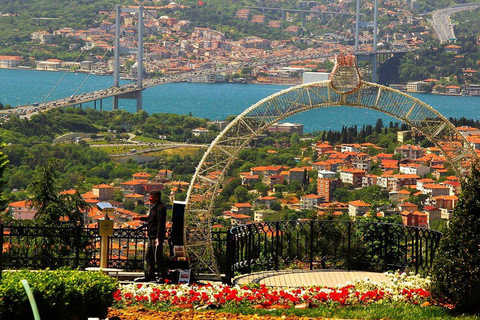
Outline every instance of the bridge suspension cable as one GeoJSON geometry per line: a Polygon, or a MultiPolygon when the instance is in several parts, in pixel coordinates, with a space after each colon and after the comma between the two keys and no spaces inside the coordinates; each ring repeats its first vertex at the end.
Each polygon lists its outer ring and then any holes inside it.
{"type": "MultiPolygon", "coordinates": [[[[44,103],[48,100],[51,95],[61,83],[69,71],[65,71],[60,79],[42,101],[42,103],[44,103]]],[[[102,23],[95,33],[93,34],[95,35],[99,34],[99,29],[100,31],[105,24],[105,22],[109,20],[115,11],[116,10],[112,10],[107,17],[102,23]]],[[[78,87],[72,95],[76,95],[83,86],[85,83],[89,78],[92,73],[91,70],[87,75],[87,76],[78,87]]],[[[82,47],[80,52],[76,59],[75,58],[74,62],[78,62],[78,61],[84,53],[86,50],[85,46],[83,47],[82,47]]],[[[107,53],[107,51],[105,51],[105,52],[101,58],[102,59],[104,59],[107,53]]]]}

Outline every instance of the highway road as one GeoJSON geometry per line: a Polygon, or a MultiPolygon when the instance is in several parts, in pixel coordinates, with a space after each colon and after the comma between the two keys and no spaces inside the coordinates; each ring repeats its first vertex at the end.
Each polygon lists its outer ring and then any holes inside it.
{"type": "Polygon", "coordinates": [[[431,12],[432,16],[432,20],[428,20],[434,29],[438,39],[439,39],[440,43],[445,43],[451,40],[456,38],[455,36],[454,27],[451,20],[451,16],[456,13],[463,11],[476,9],[476,8],[480,7],[480,3],[473,4],[455,5],[447,8],[436,10],[431,12]]]}

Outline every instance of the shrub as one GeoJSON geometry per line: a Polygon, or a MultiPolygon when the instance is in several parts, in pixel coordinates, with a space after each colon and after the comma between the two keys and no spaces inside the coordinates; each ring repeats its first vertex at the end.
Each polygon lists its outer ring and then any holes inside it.
{"type": "Polygon", "coordinates": [[[21,271],[4,273],[0,283],[0,319],[19,320],[33,319],[33,314],[25,291],[21,283],[21,279],[26,279],[31,287],[42,320],[55,320],[59,319],[72,320],[82,320],[92,317],[104,318],[113,302],[113,293],[117,287],[117,281],[99,272],[87,272],[67,270],[58,270],[54,271],[47,270],[43,271],[21,271]]]}
{"type": "Polygon", "coordinates": [[[462,193],[442,239],[435,258],[433,269],[433,283],[432,290],[435,297],[448,303],[453,304],[456,310],[463,312],[480,312],[480,306],[480,236],[480,171],[476,168],[472,168],[471,174],[462,184],[462,193]]]}

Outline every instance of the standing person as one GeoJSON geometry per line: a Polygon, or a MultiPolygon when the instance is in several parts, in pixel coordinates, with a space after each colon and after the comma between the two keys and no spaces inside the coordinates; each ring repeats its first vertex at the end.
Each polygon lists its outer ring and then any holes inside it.
{"type": "Polygon", "coordinates": [[[153,281],[164,282],[166,275],[166,268],[163,256],[163,245],[166,235],[166,207],[161,201],[161,190],[152,190],[149,194],[149,199],[151,206],[151,208],[148,216],[142,217],[136,217],[133,219],[147,222],[147,227],[148,245],[146,253],[146,257],[147,269],[145,275],[145,281],[153,281]],[[156,279],[156,271],[158,270],[160,274],[160,278],[156,279]]]}

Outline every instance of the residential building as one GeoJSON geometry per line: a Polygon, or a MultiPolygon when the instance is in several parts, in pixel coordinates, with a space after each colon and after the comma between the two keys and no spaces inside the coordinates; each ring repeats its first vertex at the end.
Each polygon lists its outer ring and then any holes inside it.
{"type": "Polygon", "coordinates": [[[423,190],[424,192],[423,186],[428,184],[432,184],[436,183],[436,181],[432,179],[426,178],[422,179],[418,179],[416,185],[416,189],[421,192],[424,193],[423,190]]]}
{"type": "Polygon", "coordinates": [[[451,52],[449,53],[459,54],[461,52],[462,48],[462,47],[457,45],[451,44],[452,45],[448,45],[444,47],[445,52],[451,52]]]}
{"type": "Polygon", "coordinates": [[[334,178],[336,177],[336,173],[332,171],[324,170],[318,170],[318,178],[334,178]]]}
{"type": "Polygon", "coordinates": [[[327,202],[323,203],[318,206],[319,212],[331,212],[335,214],[335,212],[341,212],[341,214],[348,214],[349,210],[349,205],[348,203],[334,202],[327,202]]]}
{"type": "Polygon", "coordinates": [[[0,55],[0,68],[14,68],[20,65],[22,61],[22,58],[18,56],[10,56],[0,55]]]}
{"type": "Polygon", "coordinates": [[[395,154],[399,154],[404,158],[411,159],[413,160],[419,158],[423,156],[423,150],[420,146],[408,145],[402,145],[402,146],[395,148],[395,154]]]}
{"type": "Polygon", "coordinates": [[[424,210],[424,213],[428,214],[429,220],[429,225],[433,222],[441,219],[441,209],[434,206],[425,206],[423,210],[424,210]]]}
{"type": "Polygon", "coordinates": [[[50,71],[57,71],[61,68],[62,64],[62,61],[57,59],[49,59],[45,61],[36,61],[36,68],[37,70],[50,71]]]}
{"type": "Polygon", "coordinates": [[[250,215],[252,212],[252,207],[250,203],[235,203],[231,208],[231,212],[235,213],[240,214],[250,215]]]}
{"type": "Polygon", "coordinates": [[[144,183],[143,181],[135,180],[131,180],[129,181],[128,181],[121,183],[121,186],[123,190],[123,192],[128,193],[133,193],[142,194],[142,187],[144,183]]]}
{"type": "Polygon", "coordinates": [[[285,168],[282,166],[257,166],[259,167],[254,167],[250,169],[250,174],[253,175],[269,176],[270,175],[279,175],[282,171],[285,168]]]}
{"type": "Polygon", "coordinates": [[[324,197],[320,195],[310,194],[311,195],[306,195],[301,197],[300,202],[301,209],[305,209],[312,210],[321,203],[324,202],[324,197]]]}
{"type": "Polygon", "coordinates": [[[125,200],[129,200],[135,203],[136,206],[144,204],[146,199],[145,195],[134,193],[130,194],[128,194],[123,197],[125,200]]]}
{"type": "Polygon", "coordinates": [[[392,159],[382,159],[380,163],[380,167],[383,172],[396,170],[399,168],[398,164],[398,160],[392,159]]]}
{"type": "Polygon", "coordinates": [[[428,194],[433,198],[439,196],[449,196],[450,194],[450,188],[446,186],[438,184],[433,183],[431,184],[427,184],[423,185],[423,189],[422,193],[424,194],[428,194]]]}
{"type": "Polygon", "coordinates": [[[276,197],[270,196],[263,196],[265,197],[260,197],[255,200],[256,207],[257,206],[265,206],[266,208],[270,208],[272,204],[276,202],[278,200],[276,197]]]}
{"type": "Polygon", "coordinates": [[[352,166],[353,168],[367,172],[370,172],[372,164],[372,161],[369,155],[364,153],[359,153],[356,155],[352,156],[351,160],[352,166]]]}
{"type": "Polygon", "coordinates": [[[326,142],[318,141],[315,145],[314,147],[318,155],[320,156],[324,154],[328,151],[333,151],[334,149],[335,148],[331,145],[330,145],[328,141],[326,142]]]}
{"type": "Polygon", "coordinates": [[[114,188],[115,187],[105,184],[99,184],[101,185],[96,185],[92,187],[92,194],[97,197],[99,201],[106,201],[113,200],[114,188]]]}
{"type": "Polygon", "coordinates": [[[320,175],[320,172],[333,172],[335,173],[333,169],[332,171],[332,164],[331,162],[327,160],[328,161],[319,161],[312,164],[312,168],[313,170],[317,170],[319,173],[320,175]]]}
{"type": "Polygon", "coordinates": [[[450,85],[445,87],[445,93],[448,94],[455,95],[459,95],[461,92],[461,88],[460,86],[450,85]]]}
{"type": "Polygon", "coordinates": [[[402,217],[403,225],[406,226],[413,226],[417,227],[428,228],[428,214],[422,212],[416,211],[404,211],[401,213],[402,217]]]}
{"type": "Polygon", "coordinates": [[[376,185],[379,183],[377,182],[379,178],[377,175],[370,174],[366,174],[363,178],[362,176],[362,188],[364,188],[370,186],[376,185]]]}
{"type": "Polygon", "coordinates": [[[230,212],[227,212],[223,214],[223,218],[226,219],[230,219],[231,221],[232,226],[241,225],[243,225],[249,223],[251,220],[251,216],[243,214],[238,214],[230,212]]]}
{"type": "Polygon", "coordinates": [[[137,180],[149,180],[151,177],[151,175],[146,172],[138,172],[132,175],[133,180],[134,179],[137,180]]]}
{"type": "Polygon", "coordinates": [[[285,133],[283,132],[292,133],[297,133],[301,135],[303,135],[303,124],[294,123],[290,123],[286,122],[288,123],[276,123],[270,126],[268,129],[269,132],[280,132],[285,133]]]}
{"type": "Polygon", "coordinates": [[[389,200],[391,201],[402,202],[406,200],[410,197],[410,191],[406,190],[401,190],[397,191],[391,191],[389,194],[389,200]]]}
{"type": "Polygon", "coordinates": [[[455,207],[457,203],[458,199],[458,197],[453,195],[454,196],[446,195],[441,195],[443,196],[438,196],[432,197],[433,202],[432,204],[441,209],[453,210],[455,207]]]}
{"type": "Polygon", "coordinates": [[[260,181],[259,176],[260,175],[255,175],[248,174],[240,176],[242,180],[242,185],[245,185],[252,186],[256,183],[260,181]]]}
{"type": "Polygon", "coordinates": [[[392,175],[388,175],[387,180],[387,189],[390,190],[398,190],[402,188],[407,186],[416,185],[417,180],[419,176],[415,174],[396,174],[392,175]]]}
{"type": "Polygon", "coordinates": [[[157,181],[168,180],[172,179],[173,175],[173,173],[171,170],[165,169],[161,169],[163,170],[159,170],[157,175],[155,176],[155,180],[157,181]]]}
{"type": "Polygon", "coordinates": [[[346,169],[341,169],[340,174],[340,178],[343,183],[346,183],[351,184],[355,187],[361,187],[362,183],[362,179],[366,174],[366,172],[362,170],[355,169],[349,168],[344,168],[346,169]]]}
{"type": "Polygon", "coordinates": [[[351,152],[358,153],[362,152],[363,148],[362,147],[360,144],[343,144],[339,147],[342,148],[339,150],[343,153],[344,152],[351,152]]]}
{"type": "Polygon", "coordinates": [[[421,92],[424,85],[426,85],[426,82],[422,81],[415,81],[411,82],[407,82],[406,89],[407,92],[411,92],[415,93],[417,92],[421,92]]]}
{"type": "Polygon", "coordinates": [[[272,187],[275,185],[279,184],[283,184],[283,183],[285,179],[285,175],[279,174],[271,174],[273,175],[268,175],[263,177],[262,181],[264,184],[270,187],[272,187]]]}
{"type": "Polygon", "coordinates": [[[349,216],[353,217],[358,216],[363,216],[369,212],[371,206],[368,203],[358,200],[355,201],[352,201],[348,203],[349,207],[348,208],[349,216]]]}
{"type": "Polygon", "coordinates": [[[418,210],[418,206],[415,204],[407,202],[403,202],[403,203],[398,204],[398,207],[401,212],[405,211],[409,212],[413,212],[418,210]]]}
{"type": "Polygon", "coordinates": [[[11,214],[13,219],[22,220],[33,220],[37,212],[37,209],[33,207],[30,201],[26,200],[21,200],[23,201],[18,201],[10,203],[7,206],[6,212],[11,214]]]}
{"type": "Polygon", "coordinates": [[[326,202],[330,202],[333,198],[333,194],[340,184],[340,179],[336,178],[318,178],[317,181],[317,193],[318,195],[323,197],[326,202]]]}
{"type": "Polygon", "coordinates": [[[293,168],[288,171],[288,180],[289,182],[296,181],[300,182],[301,185],[308,183],[308,175],[307,171],[311,170],[309,169],[311,168],[293,168]]]}
{"type": "Polygon", "coordinates": [[[39,42],[43,44],[48,44],[52,42],[54,35],[46,31],[37,31],[32,33],[31,38],[34,42],[35,41],[39,42]]]}
{"type": "Polygon", "coordinates": [[[255,210],[254,213],[254,221],[262,222],[267,217],[272,214],[276,213],[276,211],[268,209],[263,209],[259,210],[255,210]]]}
{"type": "Polygon", "coordinates": [[[409,163],[405,164],[400,164],[399,169],[400,172],[404,174],[410,175],[414,175],[422,177],[430,173],[430,167],[426,166],[416,163],[409,163]]]}
{"type": "Polygon", "coordinates": [[[406,141],[411,139],[412,137],[412,132],[409,130],[405,131],[397,131],[397,141],[403,143],[406,141]]]}
{"type": "Polygon", "coordinates": [[[194,136],[198,136],[208,134],[209,130],[207,128],[199,127],[197,128],[191,130],[193,131],[191,131],[194,136]]]}

